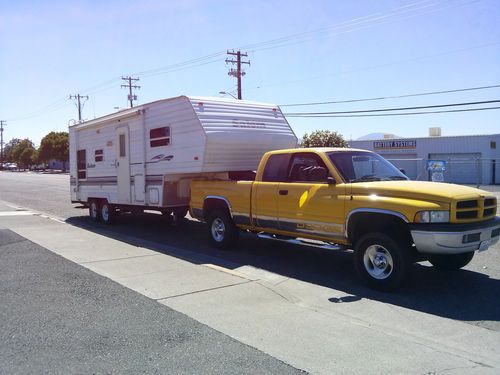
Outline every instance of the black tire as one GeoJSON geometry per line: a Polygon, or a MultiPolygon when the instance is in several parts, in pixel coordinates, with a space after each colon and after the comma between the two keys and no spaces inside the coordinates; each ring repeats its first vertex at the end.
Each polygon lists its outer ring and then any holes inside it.
{"type": "Polygon", "coordinates": [[[187,215],[188,211],[188,210],[184,208],[185,209],[178,209],[174,210],[172,214],[173,216],[173,221],[176,222],[177,222],[183,219],[187,215]]]}
{"type": "Polygon", "coordinates": [[[211,245],[216,248],[222,250],[226,250],[235,246],[239,237],[239,231],[232,220],[227,210],[217,209],[210,213],[208,220],[208,234],[211,245]]]}
{"type": "Polygon", "coordinates": [[[96,200],[94,199],[89,201],[89,215],[92,221],[97,222],[98,222],[101,220],[100,211],[101,208],[100,207],[99,200],[96,200]]]}
{"type": "Polygon", "coordinates": [[[410,246],[403,241],[390,237],[386,234],[377,232],[373,232],[363,236],[356,242],[354,256],[354,262],[356,271],[363,281],[371,288],[382,291],[390,291],[395,289],[402,285],[409,276],[412,264],[412,258],[410,246]]]}
{"type": "Polygon", "coordinates": [[[469,264],[472,259],[474,255],[474,252],[466,252],[468,253],[440,255],[433,255],[428,258],[429,262],[436,268],[440,270],[449,271],[457,270],[469,264]]]}
{"type": "Polygon", "coordinates": [[[108,225],[114,223],[116,218],[116,212],[114,207],[106,201],[103,201],[101,205],[100,212],[101,219],[103,223],[108,225]]]}

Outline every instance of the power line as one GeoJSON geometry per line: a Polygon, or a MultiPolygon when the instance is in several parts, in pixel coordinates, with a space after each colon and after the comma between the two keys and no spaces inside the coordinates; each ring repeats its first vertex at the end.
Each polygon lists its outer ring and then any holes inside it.
{"type": "Polygon", "coordinates": [[[500,100],[490,100],[488,101],[469,102],[461,103],[454,103],[433,105],[423,106],[405,107],[393,108],[373,109],[363,110],[345,111],[325,112],[305,112],[289,113],[285,113],[285,115],[298,117],[303,116],[311,116],[330,115],[353,114],[364,113],[385,112],[404,111],[411,110],[415,110],[447,107],[476,105],[498,103],[500,102],[500,100]]]}
{"type": "Polygon", "coordinates": [[[284,114],[288,117],[313,118],[339,118],[362,117],[373,117],[396,116],[421,115],[430,114],[452,113],[459,112],[469,112],[478,111],[493,110],[500,109],[500,105],[496,107],[475,108],[467,109],[448,110],[436,111],[425,111],[417,112],[395,113],[372,114],[334,115],[300,116],[294,115],[290,115],[284,114]]]}
{"type": "Polygon", "coordinates": [[[136,85],[132,85],[132,81],[139,81],[139,78],[133,78],[129,76],[127,77],[122,77],[121,79],[128,82],[129,83],[125,85],[121,85],[122,88],[127,88],[128,86],[129,92],[128,99],[130,104],[130,108],[134,107],[133,106],[133,100],[137,101],[137,95],[133,95],[132,93],[132,89],[140,89],[141,86],[136,85]]]}
{"type": "Polygon", "coordinates": [[[369,101],[377,101],[389,99],[393,99],[413,97],[443,94],[461,92],[487,89],[498,88],[500,87],[500,83],[496,85],[483,86],[455,89],[438,91],[418,93],[411,94],[407,94],[392,96],[387,96],[367,98],[357,99],[351,99],[335,101],[314,102],[304,103],[284,104],[279,107],[309,106],[319,105],[336,104],[349,103],[369,101]]]}

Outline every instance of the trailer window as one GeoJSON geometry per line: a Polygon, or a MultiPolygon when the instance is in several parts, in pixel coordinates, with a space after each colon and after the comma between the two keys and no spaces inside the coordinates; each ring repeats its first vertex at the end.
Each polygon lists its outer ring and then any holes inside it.
{"type": "Polygon", "coordinates": [[[150,146],[152,147],[156,147],[165,146],[169,145],[171,140],[170,133],[170,127],[168,126],[166,127],[156,128],[150,130],[150,146]]]}
{"type": "Polygon", "coordinates": [[[101,149],[99,150],[95,150],[95,162],[102,162],[103,160],[103,150],[101,149]]]}
{"type": "Polygon", "coordinates": [[[86,150],[78,150],[77,153],[77,169],[78,179],[86,179],[86,150]]]}

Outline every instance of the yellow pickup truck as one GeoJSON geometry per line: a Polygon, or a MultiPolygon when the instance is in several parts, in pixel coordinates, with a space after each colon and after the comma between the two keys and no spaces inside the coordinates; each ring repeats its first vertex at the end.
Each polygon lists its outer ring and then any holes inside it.
{"type": "Polygon", "coordinates": [[[409,180],[403,173],[379,155],[366,150],[329,148],[279,150],[265,153],[255,175],[239,180],[192,180],[190,210],[192,216],[208,223],[208,232],[211,243],[219,249],[226,249],[235,245],[240,230],[248,231],[267,238],[321,246],[332,249],[353,249],[355,269],[368,286],[381,290],[390,290],[399,286],[407,277],[414,262],[429,260],[436,268],[448,270],[458,269],[468,264],[476,251],[485,251],[500,239],[500,217],[496,217],[497,199],[489,192],[459,185],[409,180]]]}

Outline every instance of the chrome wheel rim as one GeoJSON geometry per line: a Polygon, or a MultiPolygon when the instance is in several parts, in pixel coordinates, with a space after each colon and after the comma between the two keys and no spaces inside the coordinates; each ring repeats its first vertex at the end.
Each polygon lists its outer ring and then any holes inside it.
{"type": "Polygon", "coordinates": [[[366,270],[370,276],[376,279],[382,280],[388,278],[391,274],[393,270],[393,259],[390,253],[387,249],[382,246],[378,245],[370,245],[366,250],[364,254],[363,260],[364,264],[366,270]]]}
{"type": "Polygon", "coordinates": [[[95,219],[97,216],[97,204],[94,202],[92,202],[90,206],[90,210],[92,219],[95,219]]]}
{"type": "Polygon", "coordinates": [[[106,222],[108,221],[109,217],[109,208],[107,204],[104,204],[102,207],[101,213],[102,219],[106,222]]]}
{"type": "Polygon", "coordinates": [[[220,242],[224,240],[225,230],[225,226],[223,220],[219,218],[215,218],[212,223],[211,230],[212,236],[215,241],[220,242]]]}

